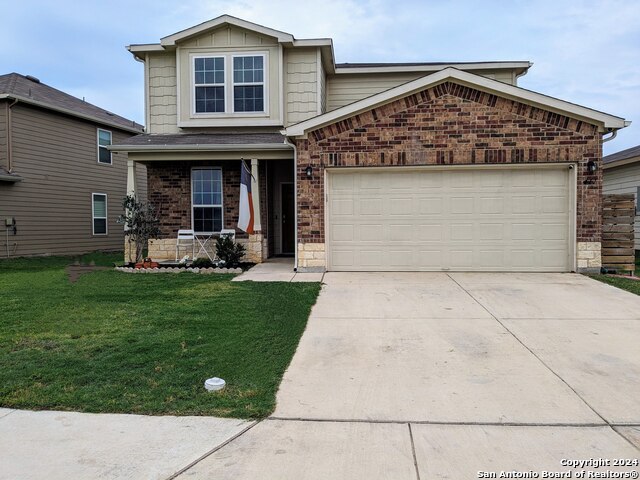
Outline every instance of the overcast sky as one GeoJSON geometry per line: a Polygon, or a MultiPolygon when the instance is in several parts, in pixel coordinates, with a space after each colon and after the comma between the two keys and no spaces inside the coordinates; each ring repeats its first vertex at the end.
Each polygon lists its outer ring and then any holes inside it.
{"type": "Polygon", "coordinates": [[[124,48],[130,43],[156,43],[162,37],[225,13],[293,34],[297,38],[333,37],[337,62],[483,61],[528,60],[535,64],[519,81],[520,86],[632,120],[633,125],[621,131],[615,140],[605,144],[605,155],[640,144],[640,0],[504,0],[500,1],[478,0],[459,1],[435,0],[324,0],[316,2],[301,0],[139,0],[82,1],[74,0],[8,0],[3,7],[3,21],[0,30],[0,73],[16,72],[38,76],[43,82],[143,124],[143,68],[124,48]]]}

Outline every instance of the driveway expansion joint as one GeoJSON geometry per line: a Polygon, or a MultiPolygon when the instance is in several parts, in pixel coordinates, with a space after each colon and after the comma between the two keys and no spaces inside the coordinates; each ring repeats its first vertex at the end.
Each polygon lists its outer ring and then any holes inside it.
{"type": "Polygon", "coordinates": [[[416,476],[417,480],[420,480],[420,471],[418,465],[416,452],[413,434],[410,423],[407,424],[408,427],[412,453],[414,466],[416,472],[416,476]]]}
{"type": "Polygon", "coordinates": [[[165,480],[173,480],[187,471],[211,455],[215,453],[240,437],[246,433],[250,430],[255,426],[261,422],[261,420],[257,420],[252,423],[246,427],[241,431],[223,442],[212,449],[208,451],[197,459],[187,465],[173,474],[166,478],[165,480]]]}
{"type": "Polygon", "coordinates": [[[328,418],[313,418],[291,417],[272,416],[264,419],[268,421],[314,422],[323,423],[354,423],[377,424],[391,424],[404,425],[408,424],[421,425],[470,426],[493,426],[516,427],[549,427],[572,428],[615,427],[634,427],[640,425],[630,424],[619,424],[603,422],[501,422],[486,422],[452,421],[409,420],[350,419],[328,418]]]}
{"type": "Polygon", "coordinates": [[[449,274],[446,275],[454,282],[476,302],[480,306],[507,332],[532,355],[546,368],[564,384],[598,417],[610,427],[612,425],[592,406],[563,378],[557,373],[543,360],[516,335],[492,312],[483,304],[477,299],[465,288],[449,274]]]}
{"type": "Polygon", "coordinates": [[[0,415],[0,419],[3,419],[10,415],[16,411],[15,409],[10,409],[9,411],[2,415],[0,415]]]}

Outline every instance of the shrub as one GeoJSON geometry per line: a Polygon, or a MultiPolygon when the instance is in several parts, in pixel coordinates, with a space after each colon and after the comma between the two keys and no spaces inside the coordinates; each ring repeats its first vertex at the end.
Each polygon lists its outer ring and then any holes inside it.
{"type": "Polygon", "coordinates": [[[212,262],[212,261],[207,258],[197,258],[192,262],[191,267],[202,268],[209,268],[217,266],[212,262]]]}
{"type": "MultiPolygon", "coordinates": [[[[124,224],[125,234],[128,240],[130,247],[132,242],[135,247],[135,259],[129,258],[129,261],[141,262],[144,251],[149,239],[156,237],[160,234],[160,230],[159,226],[160,222],[157,213],[152,205],[144,202],[138,201],[135,196],[128,195],[123,200],[123,204],[124,214],[119,216],[118,223],[124,224]]],[[[128,254],[131,255],[131,247],[128,254]]]]}
{"type": "Polygon", "coordinates": [[[242,245],[233,241],[229,236],[220,236],[216,242],[216,249],[218,258],[224,262],[224,266],[228,268],[236,268],[245,254],[245,247],[242,245]]]}

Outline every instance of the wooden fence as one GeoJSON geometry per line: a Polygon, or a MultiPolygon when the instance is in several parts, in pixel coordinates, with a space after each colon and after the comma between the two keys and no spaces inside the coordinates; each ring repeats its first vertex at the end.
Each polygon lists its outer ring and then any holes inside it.
{"type": "Polygon", "coordinates": [[[602,266],[606,268],[633,273],[635,268],[634,233],[635,201],[634,194],[605,194],[603,200],[602,266]]]}

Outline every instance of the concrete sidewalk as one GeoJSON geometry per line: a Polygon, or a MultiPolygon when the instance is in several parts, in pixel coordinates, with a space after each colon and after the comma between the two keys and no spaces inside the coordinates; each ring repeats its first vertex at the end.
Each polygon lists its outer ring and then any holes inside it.
{"type": "Polygon", "coordinates": [[[46,411],[40,412],[0,409],[0,480],[139,479],[168,479],[252,426],[255,422],[207,417],[156,417],[135,415],[98,414],[46,411]]]}
{"type": "Polygon", "coordinates": [[[275,257],[256,265],[247,271],[236,277],[231,281],[281,282],[321,282],[325,273],[300,273],[294,271],[294,260],[290,257],[275,257]]]}

